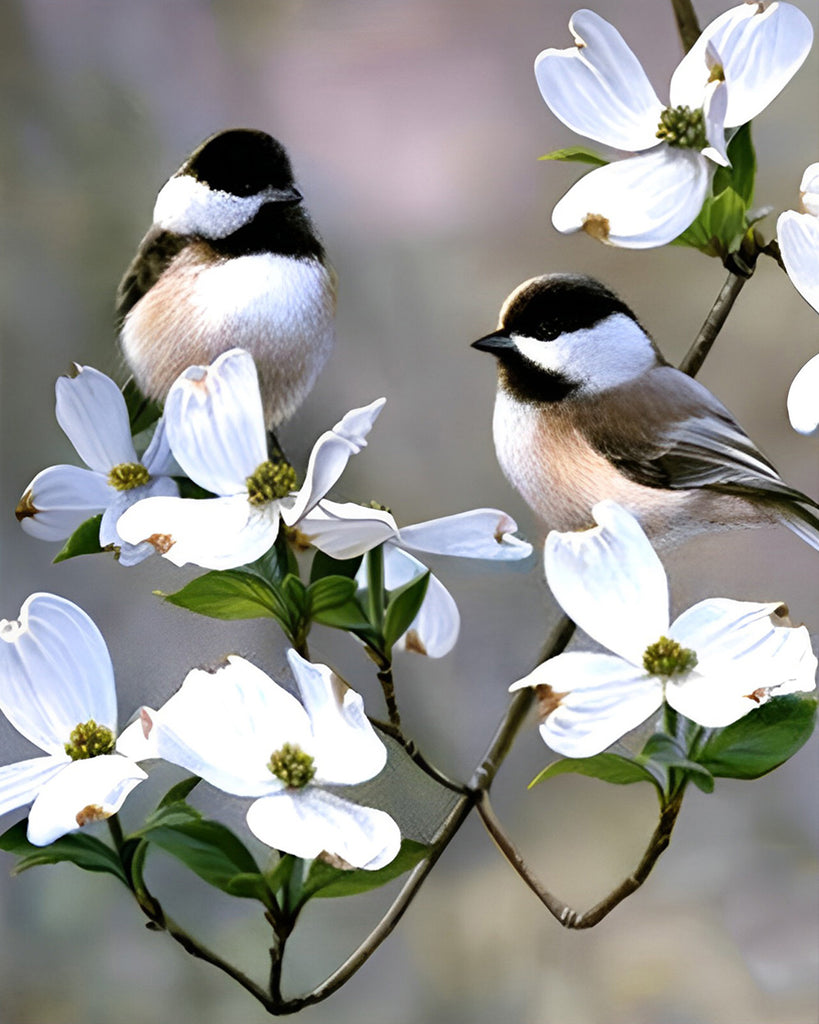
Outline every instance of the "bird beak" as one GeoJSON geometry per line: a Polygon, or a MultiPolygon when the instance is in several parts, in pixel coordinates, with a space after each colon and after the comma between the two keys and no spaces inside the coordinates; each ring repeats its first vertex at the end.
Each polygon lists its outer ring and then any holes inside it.
{"type": "Polygon", "coordinates": [[[513,340],[508,333],[501,331],[496,331],[473,342],[470,346],[481,351],[485,351],[495,355],[500,355],[503,351],[511,349],[515,347],[513,340]]]}
{"type": "Polygon", "coordinates": [[[282,189],[271,189],[267,194],[267,201],[283,205],[295,205],[303,201],[303,197],[299,190],[294,186],[290,186],[282,189]]]}

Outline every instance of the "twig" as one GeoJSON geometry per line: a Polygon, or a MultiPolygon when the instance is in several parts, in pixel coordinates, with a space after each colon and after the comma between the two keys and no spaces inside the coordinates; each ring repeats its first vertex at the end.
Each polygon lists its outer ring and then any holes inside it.
{"type": "Polygon", "coordinates": [[[667,847],[682,803],[682,791],[662,809],[659,822],[635,871],[603,899],[585,913],[576,911],[548,891],[530,869],[498,820],[491,806],[487,791],[482,791],[477,802],[477,810],[485,826],[503,854],[522,879],[560,924],[569,929],[584,929],[594,927],[621,902],[639,888],[647,878],[657,860],[667,847]]]}
{"type": "Polygon", "coordinates": [[[700,36],[701,32],[696,14],[691,0],[671,0],[681,41],[685,52],[688,52],[700,36]]]}
{"type": "Polygon", "coordinates": [[[468,787],[451,779],[424,757],[413,740],[407,738],[391,724],[370,718],[370,723],[379,731],[393,739],[405,752],[412,761],[420,767],[422,771],[441,786],[462,796],[468,791],[468,787]]]}
{"type": "Polygon", "coordinates": [[[747,278],[730,273],[706,318],[695,340],[679,365],[679,369],[692,377],[696,376],[726,320],[747,278]]]}

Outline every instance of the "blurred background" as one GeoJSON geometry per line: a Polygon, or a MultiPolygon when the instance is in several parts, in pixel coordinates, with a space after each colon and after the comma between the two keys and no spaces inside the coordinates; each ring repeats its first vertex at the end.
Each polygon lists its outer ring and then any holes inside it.
{"type": "MultiPolygon", "coordinates": [[[[268,623],[219,624],[162,605],[151,591],[177,589],[190,575],[154,559],[127,571],[103,556],[50,565],[57,548],[24,536],[10,514],[22,490],[41,467],[77,458],[53,419],[54,380],[76,360],[124,379],[111,320],[115,286],[149,223],[157,189],[204,136],[228,126],[260,127],[283,140],[340,279],[337,349],[310,398],[281,436],[300,465],[316,436],[350,408],[390,396],[367,449],[344,474],[342,497],[387,502],[403,524],[485,505],[504,507],[535,542],[537,525],[497,468],[490,439],[495,365],[468,344],[493,328],[503,297],[523,279],[550,270],[584,271],[607,281],[636,311],[670,360],[682,358],[725,279],[720,264],[688,249],[622,252],[552,230],[550,209],[580,172],[577,166],[537,162],[549,150],[580,142],[543,105],[532,74],[533,57],[545,46],[570,46],[568,0],[267,0],[6,0],[0,7],[2,98],[2,358],[0,616],[14,619],[27,594],[46,589],[78,601],[102,628],[115,662],[123,721],[139,703],[161,703],[191,668],[237,650],[275,674],[283,664],[283,644],[268,623]]],[[[720,781],[714,796],[690,792],[670,848],[644,887],[593,932],[565,933],[526,890],[475,820],[462,828],[398,929],[343,991],[299,1017],[307,1024],[496,1024],[811,1024],[819,1013],[819,826],[816,738],[786,766],[754,784],[720,781]]],[[[161,935],[151,934],[119,883],[60,865],[8,878],[12,858],[0,854],[0,1024],[259,1022],[268,1019],[248,995],[161,935]]],[[[464,622],[458,648],[441,662],[403,655],[395,668],[405,723],[429,757],[455,777],[469,778],[507,705],[506,685],[529,670],[556,613],[537,564],[487,568],[440,558],[433,566],[458,599],[464,622]]],[[[493,790],[496,809],[548,886],[581,908],[595,902],[634,867],[655,824],[656,800],[649,787],[613,787],[585,778],[560,778],[527,793],[526,783],[551,758],[531,721],[523,731],[493,790]]],[[[817,439],[801,438],[786,423],[785,398],[790,379],[817,347],[817,319],[771,260],[762,260],[699,377],[725,402],[792,485],[818,494],[817,439]]],[[[794,620],[819,628],[819,556],[781,528],[699,541],[668,560],[676,609],[709,595],[787,600],[794,620]]],[[[760,161],[756,202],[775,209],[761,227],[771,236],[777,211],[795,206],[802,170],[817,159],[819,60],[815,48],[803,70],[753,127],[760,161]]],[[[157,853],[150,878],[174,915],[209,943],[262,974],[269,937],[250,906],[199,887],[157,853]]],[[[316,984],[356,947],[397,889],[310,905],[293,943],[287,983],[294,994],[316,984]]],[[[594,9],[614,22],[637,53],[662,98],[680,53],[670,4],[599,0],[594,9]]],[[[336,666],[380,715],[379,691],[367,659],[346,637],[315,629],[312,654],[336,666]]],[[[447,804],[397,765],[400,792],[390,805],[408,833],[425,838],[447,804]]],[[[174,775],[141,786],[123,817],[136,821],[174,775]]],[[[2,762],[32,755],[6,723],[0,722],[2,762]]],[[[719,0],[695,3],[703,26],[728,5],[719,0]]],[[[816,27],[817,3],[799,0],[816,27]]]]}

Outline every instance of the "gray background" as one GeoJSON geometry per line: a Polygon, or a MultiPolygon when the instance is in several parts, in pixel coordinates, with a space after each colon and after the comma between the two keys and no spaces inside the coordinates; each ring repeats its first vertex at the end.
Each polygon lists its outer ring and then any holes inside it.
{"type": "MultiPolygon", "coordinates": [[[[46,589],[78,601],[102,627],[116,665],[123,718],[140,702],[161,702],[193,666],[239,650],[274,673],[282,665],[282,642],[266,624],[219,625],[161,606],[152,589],[174,590],[186,576],[155,559],[127,572],[106,558],[49,565],[55,549],[23,535],[9,513],[28,480],[43,466],[76,458],[53,418],[53,380],[76,360],[122,377],[113,342],[111,307],[116,284],[148,222],[156,191],[194,145],[214,130],[236,125],[263,127],[284,141],[340,277],[338,348],[309,400],[282,434],[289,451],[302,460],[316,435],[351,407],[390,396],[367,450],[350,465],[341,496],[388,502],[403,524],[486,504],[504,507],[533,541],[537,525],[496,468],[490,430],[495,368],[467,344],[493,327],[501,301],[520,280],[551,269],[586,271],[607,280],[634,307],[670,359],[680,359],[725,278],[720,265],[686,249],[625,253],[553,232],[550,209],[579,171],[575,166],[537,163],[540,153],[580,141],[555,120],[540,99],[530,66],[539,48],[570,45],[567,2],[387,0],[174,0],[8,0],[0,9],[0,74],[4,75],[2,303],[2,616],[13,618],[28,593],[46,589]]],[[[722,782],[713,796],[690,793],[672,845],[645,887],[592,933],[565,933],[530,896],[475,821],[465,826],[393,936],[340,995],[301,1016],[305,1022],[644,1024],[804,1024],[817,1020],[817,747],[815,740],[783,769],[754,784],[722,782]]],[[[117,883],[60,866],[0,880],[0,1022],[14,1024],[173,1020],[181,1024],[268,1019],[233,983],[142,927],[139,914],[117,883]]],[[[464,622],[459,647],[441,662],[406,655],[396,667],[406,724],[429,755],[455,776],[468,777],[503,711],[508,683],[527,671],[555,611],[537,566],[486,570],[441,559],[434,566],[459,600],[464,622]]],[[[648,787],[615,788],[587,779],[559,779],[528,793],[525,786],[548,756],[530,723],[497,781],[495,806],[551,888],[582,906],[595,901],[630,870],[654,824],[655,800],[648,787]]],[[[794,485],[817,494],[816,441],[793,434],[783,404],[791,376],[817,348],[817,318],[767,259],[750,282],[702,375],[794,485]]],[[[696,542],[668,561],[677,608],[708,595],[788,600],[794,618],[817,630],[817,554],[782,529],[696,542]]],[[[754,128],[760,157],[757,202],[792,207],[803,168],[817,158],[817,52],[754,128]]],[[[157,855],[152,878],[176,915],[249,966],[263,970],[267,936],[246,905],[197,887],[157,855]]],[[[319,903],[309,909],[294,945],[291,982],[295,991],[321,979],[357,944],[393,892],[319,903]]],[[[640,56],[661,98],[680,53],[669,4],[603,1],[594,8],[614,21],[640,56]]],[[[370,665],[347,638],[316,630],[312,652],[336,665],[381,713],[370,665]]],[[[0,723],[3,761],[29,755],[4,723],[0,723]]],[[[404,796],[395,811],[410,830],[428,813],[404,796]]],[[[135,794],[125,824],[162,791],[155,780],[135,794]]],[[[703,25],[725,5],[705,0],[697,5],[703,25]]],[[[817,4],[800,4],[817,25],[817,4]]]]}

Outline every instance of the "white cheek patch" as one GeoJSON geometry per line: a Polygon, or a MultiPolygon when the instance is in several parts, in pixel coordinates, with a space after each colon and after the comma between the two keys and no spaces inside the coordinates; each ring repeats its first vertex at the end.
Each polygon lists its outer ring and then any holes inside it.
{"type": "Polygon", "coordinates": [[[519,352],[528,360],[545,371],[557,374],[581,385],[587,393],[604,391],[636,379],[657,364],[657,355],[649,337],[629,316],[617,312],[600,321],[592,327],[561,335],[549,342],[513,334],[514,342],[519,352]]]}
{"type": "Polygon", "coordinates": [[[166,230],[183,235],[198,235],[208,238],[224,238],[251,221],[263,204],[272,197],[269,190],[245,198],[211,188],[189,175],[185,174],[170,178],[158,194],[153,216],[156,225],[166,230]]]}

